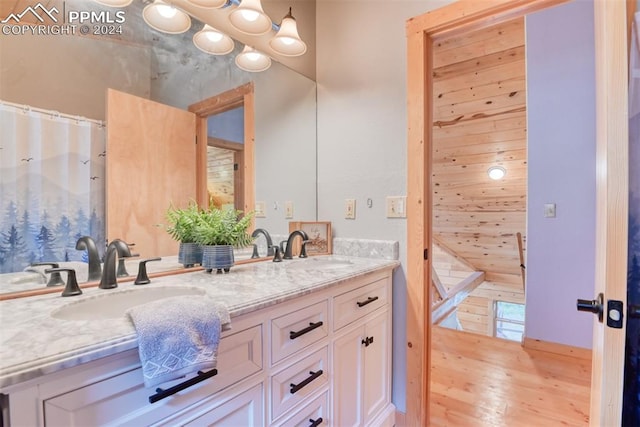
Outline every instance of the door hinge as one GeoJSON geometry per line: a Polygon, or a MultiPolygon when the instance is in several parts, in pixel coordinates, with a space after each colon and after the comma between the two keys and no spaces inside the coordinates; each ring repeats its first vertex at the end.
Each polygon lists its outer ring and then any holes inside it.
{"type": "Polygon", "coordinates": [[[424,260],[428,260],[428,249],[424,249],[423,258],[424,260]]]}
{"type": "Polygon", "coordinates": [[[238,169],[238,164],[236,163],[235,162],[233,167],[234,171],[237,171],[238,169]]]}

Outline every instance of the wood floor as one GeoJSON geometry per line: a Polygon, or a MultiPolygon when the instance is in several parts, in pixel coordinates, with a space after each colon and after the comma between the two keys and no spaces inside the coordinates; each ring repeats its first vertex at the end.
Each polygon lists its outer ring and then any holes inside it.
{"type": "Polygon", "coordinates": [[[524,348],[519,343],[438,327],[432,328],[431,421],[432,426],[564,426],[588,426],[591,361],[524,348]]]}

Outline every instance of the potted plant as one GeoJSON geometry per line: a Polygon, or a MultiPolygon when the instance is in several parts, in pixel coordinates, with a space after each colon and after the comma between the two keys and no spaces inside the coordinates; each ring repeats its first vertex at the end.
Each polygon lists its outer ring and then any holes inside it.
{"type": "Polygon", "coordinates": [[[233,247],[242,247],[250,245],[253,239],[247,232],[253,213],[249,212],[243,215],[242,211],[231,209],[220,209],[212,206],[209,210],[201,212],[200,219],[197,223],[194,230],[195,241],[203,246],[203,253],[202,266],[209,271],[215,269],[220,273],[223,269],[226,273],[234,263],[233,247]]]}
{"type": "Polygon", "coordinates": [[[186,267],[191,267],[197,264],[202,264],[202,246],[196,242],[195,235],[195,229],[196,225],[200,220],[202,214],[201,210],[195,202],[191,202],[186,208],[176,208],[172,205],[168,208],[166,216],[169,223],[167,230],[171,237],[180,243],[178,255],[178,262],[182,264],[186,267]]]}

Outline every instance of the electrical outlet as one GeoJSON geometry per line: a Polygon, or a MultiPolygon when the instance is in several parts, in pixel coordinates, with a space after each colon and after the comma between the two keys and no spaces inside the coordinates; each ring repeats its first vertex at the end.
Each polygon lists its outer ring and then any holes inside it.
{"type": "Polygon", "coordinates": [[[291,201],[285,201],[285,218],[288,219],[292,219],[293,217],[293,202],[291,201]]]}
{"type": "Polygon", "coordinates": [[[255,217],[258,218],[262,218],[266,217],[266,205],[264,201],[256,201],[255,204],[255,217]]]}
{"type": "Polygon", "coordinates": [[[390,196],[386,198],[386,216],[389,218],[406,218],[406,196],[390,196]]]}
{"type": "Polygon", "coordinates": [[[356,217],[356,200],[354,199],[346,199],[345,202],[345,219],[355,219],[356,217]]]}

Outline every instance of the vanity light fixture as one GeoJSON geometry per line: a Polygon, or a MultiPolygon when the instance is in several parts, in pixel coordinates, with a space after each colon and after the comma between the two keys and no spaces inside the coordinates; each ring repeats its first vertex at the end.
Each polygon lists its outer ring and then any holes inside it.
{"type": "Polygon", "coordinates": [[[241,0],[237,8],[229,14],[229,19],[232,25],[240,32],[251,35],[261,35],[266,33],[272,29],[272,21],[264,12],[260,0],[241,0]]]}
{"type": "Polygon", "coordinates": [[[227,0],[186,0],[191,4],[205,8],[220,8],[224,6],[228,3],[227,0]]]}
{"type": "Polygon", "coordinates": [[[236,65],[242,70],[250,72],[259,72],[267,70],[271,64],[271,58],[247,45],[246,44],[242,52],[236,56],[235,61],[236,65]]]}
{"type": "Polygon", "coordinates": [[[233,51],[235,45],[231,37],[212,27],[207,24],[205,24],[203,28],[193,36],[193,43],[197,48],[206,53],[216,55],[224,55],[233,51]]]}
{"type": "Polygon", "coordinates": [[[506,170],[504,167],[498,166],[491,166],[487,171],[489,177],[494,180],[499,180],[503,178],[506,174],[506,170]]]}
{"type": "Polygon", "coordinates": [[[280,28],[274,38],[269,43],[273,50],[284,56],[299,56],[305,53],[307,49],[306,45],[300,38],[298,33],[296,21],[291,12],[291,8],[289,8],[289,12],[283,19],[281,23],[280,28]]]}
{"type": "Polygon", "coordinates": [[[154,0],[154,2],[148,5],[143,9],[142,14],[144,20],[149,26],[158,31],[170,34],[180,34],[185,32],[191,28],[191,20],[188,14],[161,0],[154,0]]]}

